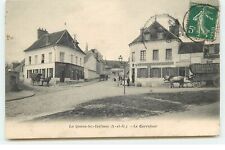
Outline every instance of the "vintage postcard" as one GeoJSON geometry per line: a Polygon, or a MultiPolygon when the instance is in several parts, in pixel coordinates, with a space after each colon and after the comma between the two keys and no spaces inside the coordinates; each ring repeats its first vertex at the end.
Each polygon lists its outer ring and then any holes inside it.
{"type": "Polygon", "coordinates": [[[73,138],[98,138],[121,137],[174,137],[197,136],[218,136],[220,131],[220,31],[219,27],[220,15],[220,4],[218,0],[82,0],[6,0],[5,17],[5,46],[5,131],[7,139],[73,138]]]}

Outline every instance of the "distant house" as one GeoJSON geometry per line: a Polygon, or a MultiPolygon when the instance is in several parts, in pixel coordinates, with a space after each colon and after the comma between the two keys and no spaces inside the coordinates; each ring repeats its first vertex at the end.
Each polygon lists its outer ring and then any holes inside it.
{"type": "MultiPolygon", "coordinates": [[[[155,86],[159,85],[163,83],[163,77],[167,75],[180,76],[188,76],[190,72],[189,65],[193,63],[205,63],[209,62],[208,56],[211,51],[210,56],[218,57],[219,46],[216,44],[209,46],[202,42],[183,42],[179,37],[179,26],[176,24],[170,26],[168,30],[159,23],[160,22],[154,21],[149,27],[145,29],[141,29],[140,35],[133,41],[129,44],[130,50],[130,74],[131,82],[136,83],[134,84],[140,83],[144,86],[155,86]]],[[[210,62],[215,62],[215,58],[214,60],[210,62]]]]}
{"type": "Polygon", "coordinates": [[[125,66],[125,75],[127,76],[129,72],[129,66],[128,62],[124,61],[122,62],[114,60],[107,60],[103,61],[105,62],[105,70],[107,73],[108,74],[109,74],[114,77],[118,77],[118,75],[119,75],[123,76],[124,72],[124,64],[125,66]]]}
{"type": "Polygon", "coordinates": [[[86,55],[84,59],[85,74],[84,76],[86,80],[87,78],[87,80],[99,78],[100,74],[103,74],[104,72],[104,68],[103,57],[101,53],[97,50],[96,49],[92,49],[88,51],[86,51],[86,55]]]}
{"type": "Polygon", "coordinates": [[[79,80],[84,78],[84,60],[85,54],[78,45],[79,44],[76,39],[73,39],[67,30],[51,33],[43,29],[37,29],[37,35],[38,39],[29,47],[25,51],[24,49],[25,55],[25,68],[24,73],[25,81],[30,81],[30,75],[33,73],[39,73],[46,77],[52,76],[51,82],[57,82],[57,81],[61,82],[73,80],[79,80]]]}
{"type": "Polygon", "coordinates": [[[25,59],[24,59],[14,68],[13,69],[14,71],[19,73],[19,81],[23,82],[24,80],[24,71],[25,63],[25,59]]]}

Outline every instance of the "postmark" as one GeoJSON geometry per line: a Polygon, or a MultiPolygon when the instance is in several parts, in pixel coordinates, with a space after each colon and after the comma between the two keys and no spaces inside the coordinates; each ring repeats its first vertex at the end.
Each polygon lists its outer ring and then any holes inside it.
{"type": "Polygon", "coordinates": [[[219,11],[217,7],[212,5],[204,4],[191,3],[190,6],[190,8],[188,12],[186,27],[186,36],[192,39],[201,40],[207,40],[211,41],[215,40],[215,34],[217,26],[218,18],[218,13],[219,11]]]}

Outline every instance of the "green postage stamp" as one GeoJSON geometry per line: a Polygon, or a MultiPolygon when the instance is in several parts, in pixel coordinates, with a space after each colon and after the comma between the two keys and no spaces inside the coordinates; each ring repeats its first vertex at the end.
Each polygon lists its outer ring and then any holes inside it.
{"type": "Polygon", "coordinates": [[[214,40],[215,38],[215,33],[217,24],[218,14],[218,8],[214,6],[203,4],[201,4],[191,3],[189,13],[187,27],[187,33],[186,31],[187,36],[200,39],[210,40],[214,40]]]}

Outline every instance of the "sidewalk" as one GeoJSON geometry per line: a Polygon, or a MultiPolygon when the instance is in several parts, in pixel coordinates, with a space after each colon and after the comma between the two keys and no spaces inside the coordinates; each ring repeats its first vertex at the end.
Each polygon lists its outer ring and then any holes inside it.
{"type": "Polygon", "coordinates": [[[6,101],[12,101],[22,99],[36,95],[35,94],[35,93],[31,91],[23,90],[24,91],[14,92],[7,92],[5,96],[6,97],[6,101]]]}

